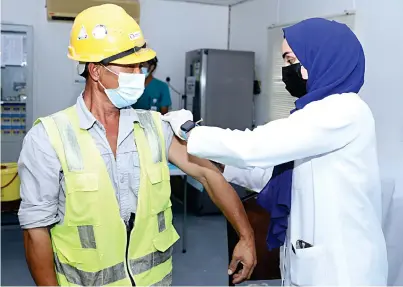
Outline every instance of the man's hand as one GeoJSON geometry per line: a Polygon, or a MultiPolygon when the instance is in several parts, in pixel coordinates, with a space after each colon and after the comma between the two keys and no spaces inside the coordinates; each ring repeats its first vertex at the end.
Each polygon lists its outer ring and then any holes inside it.
{"type": "Polygon", "coordinates": [[[173,111],[161,116],[161,119],[164,121],[169,122],[176,136],[184,140],[183,133],[181,129],[181,126],[188,121],[193,121],[193,115],[190,111],[182,109],[183,110],[173,111]]]}
{"type": "Polygon", "coordinates": [[[250,279],[250,278],[257,263],[255,246],[254,237],[248,239],[244,238],[240,239],[233,252],[232,259],[229,266],[228,274],[233,276],[233,284],[238,284],[246,280],[250,279]],[[240,263],[243,268],[236,272],[240,263]]]}

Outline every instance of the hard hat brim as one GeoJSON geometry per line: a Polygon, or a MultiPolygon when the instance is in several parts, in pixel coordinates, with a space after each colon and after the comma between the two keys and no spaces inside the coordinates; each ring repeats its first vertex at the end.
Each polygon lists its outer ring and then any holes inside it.
{"type": "Polygon", "coordinates": [[[118,64],[125,65],[136,64],[146,62],[156,57],[156,52],[150,48],[146,48],[146,49],[139,51],[141,52],[134,53],[124,57],[111,62],[109,63],[112,64],[118,64]]]}
{"type": "MultiPolygon", "coordinates": [[[[118,64],[125,65],[136,64],[146,62],[156,57],[156,52],[153,50],[149,48],[144,48],[139,51],[118,59],[107,64],[118,64]]],[[[89,63],[91,62],[96,63],[100,62],[105,59],[98,56],[88,55],[84,57],[79,55],[74,55],[73,57],[71,53],[70,52],[67,56],[71,59],[80,62],[85,63],[89,63]]]]}

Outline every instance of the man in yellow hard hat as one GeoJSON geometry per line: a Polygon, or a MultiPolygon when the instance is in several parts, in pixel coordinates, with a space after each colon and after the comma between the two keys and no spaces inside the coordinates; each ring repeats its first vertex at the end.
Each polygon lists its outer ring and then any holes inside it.
{"type": "Polygon", "coordinates": [[[108,4],[89,8],[78,15],[73,25],[68,53],[69,58],[79,62],[82,68],[80,72],[87,79],[84,91],[78,98],[76,105],[37,121],[25,138],[19,161],[22,201],[19,213],[20,224],[24,230],[24,239],[27,261],[32,275],[37,285],[74,285],[89,286],[112,285],[164,286],[172,284],[172,247],[179,237],[172,224],[168,160],[190,175],[199,180],[239,233],[240,240],[234,252],[230,270],[234,272],[239,262],[243,263],[243,270],[233,276],[238,283],[251,275],[256,259],[253,233],[239,198],[217,169],[208,161],[188,156],[184,143],[176,138],[168,124],[162,122],[158,112],[134,110],[130,108],[143,93],[145,77],[140,71],[142,64],[155,57],[156,53],[147,46],[138,24],[119,6],[108,4]]]}

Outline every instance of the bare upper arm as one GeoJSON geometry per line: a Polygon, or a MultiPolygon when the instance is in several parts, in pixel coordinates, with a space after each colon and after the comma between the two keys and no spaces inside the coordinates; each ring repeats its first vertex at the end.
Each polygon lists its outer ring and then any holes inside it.
{"type": "Polygon", "coordinates": [[[169,123],[162,121],[162,131],[163,131],[166,148],[167,160],[192,177],[203,183],[205,179],[206,172],[215,172],[220,174],[221,177],[221,172],[208,160],[198,158],[187,153],[187,148],[186,143],[175,136],[169,123]]]}
{"type": "Polygon", "coordinates": [[[202,183],[204,183],[206,176],[206,174],[211,172],[216,173],[221,176],[220,172],[215,165],[208,160],[198,158],[187,153],[186,142],[183,141],[174,136],[169,150],[169,161],[175,165],[187,174],[193,177],[202,183]]]}

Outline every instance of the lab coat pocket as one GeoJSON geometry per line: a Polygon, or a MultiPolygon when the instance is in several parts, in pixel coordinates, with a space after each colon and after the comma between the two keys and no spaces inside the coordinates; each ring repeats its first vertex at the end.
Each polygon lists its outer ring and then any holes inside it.
{"type": "Polygon", "coordinates": [[[294,248],[290,255],[290,269],[291,281],[292,285],[299,286],[310,286],[315,285],[319,282],[317,276],[320,276],[321,272],[321,266],[324,262],[323,263],[324,255],[323,246],[314,246],[309,248],[299,249],[294,248]]]}

